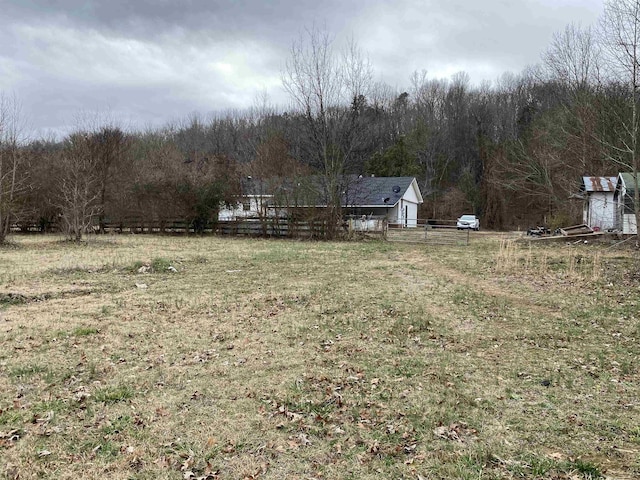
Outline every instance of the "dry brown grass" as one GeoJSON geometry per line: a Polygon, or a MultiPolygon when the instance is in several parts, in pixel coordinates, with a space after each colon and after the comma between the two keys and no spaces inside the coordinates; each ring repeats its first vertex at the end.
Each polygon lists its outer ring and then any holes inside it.
{"type": "Polygon", "coordinates": [[[640,476],[640,449],[638,345],[638,262],[633,253],[586,246],[525,247],[485,235],[468,247],[434,247],[365,243],[322,243],[182,237],[119,236],[93,239],[79,246],[51,237],[23,237],[12,247],[0,248],[0,467],[7,478],[307,478],[595,478],[602,474],[618,479],[640,476]],[[146,264],[150,273],[137,273],[146,264]]]}

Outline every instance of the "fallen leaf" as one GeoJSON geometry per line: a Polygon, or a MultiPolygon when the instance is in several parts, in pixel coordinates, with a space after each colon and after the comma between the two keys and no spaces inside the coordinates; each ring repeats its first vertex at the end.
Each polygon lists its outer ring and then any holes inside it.
{"type": "Polygon", "coordinates": [[[157,459],[153,462],[161,468],[163,468],[167,469],[171,467],[171,463],[169,459],[165,456],[162,456],[157,459]]]}
{"type": "Polygon", "coordinates": [[[186,473],[191,473],[192,477],[193,475],[194,477],[193,472],[189,472],[189,469],[193,466],[194,462],[194,455],[192,451],[189,451],[190,455],[182,464],[180,469],[185,472],[185,478],[192,478],[186,476],[186,473]]]}
{"type": "Polygon", "coordinates": [[[162,417],[171,415],[170,414],[170,413],[166,408],[162,407],[158,407],[155,411],[156,415],[162,417]]]}
{"type": "Polygon", "coordinates": [[[209,437],[206,444],[206,447],[209,449],[216,445],[217,443],[217,442],[214,437],[209,437]]]}

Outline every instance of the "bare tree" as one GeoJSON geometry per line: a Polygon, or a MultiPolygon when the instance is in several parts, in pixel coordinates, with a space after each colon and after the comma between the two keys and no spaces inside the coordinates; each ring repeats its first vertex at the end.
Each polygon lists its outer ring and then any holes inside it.
{"type": "Polygon", "coordinates": [[[565,27],[564,31],[556,32],[549,47],[542,57],[543,63],[551,77],[560,81],[569,87],[572,92],[579,92],[598,82],[600,75],[600,48],[593,30],[591,27],[582,28],[581,26],[571,23],[565,27]]]}
{"type": "Polygon", "coordinates": [[[354,41],[350,41],[340,56],[334,52],[332,39],[328,33],[313,27],[306,30],[300,40],[292,45],[289,58],[282,76],[283,85],[304,118],[305,134],[313,166],[321,170],[327,204],[326,215],[329,237],[334,236],[341,219],[341,206],[344,175],[358,145],[362,128],[361,115],[371,83],[371,67],[354,41]]]}
{"type": "Polygon", "coordinates": [[[20,135],[22,130],[20,105],[15,97],[7,97],[0,93],[0,243],[4,243],[9,232],[11,223],[17,214],[19,198],[26,188],[24,176],[20,172],[21,161],[24,152],[20,148],[20,135]]]}
{"type": "Polygon", "coordinates": [[[571,23],[562,31],[555,33],[550,46],[542,56],[544,77],[557,84],[554,92],[560,96],[560,101],[566,123],[560,116],[555,123],[559,132],[567,138],[566,143],[571,146],[571,157],[577,160],[575,167],[580,169],[580,175],[595,175],[602,156],[599,144],[600,139],[597,130],[598,109],[596,96],[601,78],[602,54],[600,45],[594,29],[590,27],[583,28],[577,24],[571,23]]]}
{"type": "Polygon", "coordinates": [[[98,159],[92,150],[92,142],[90,134],[83,132],[77,132],[72,134],[66,139],[64,148],[60,155],[59,160],[58,194],[55,203],[60,211],[65,230],[71,239],[79,242],[92,225],[94,220],[101,210],[100,200],[101,194],[98,159]]]}
{"type": "Polygon", "coordinates": [[[110,180],[115,177],[114,170],[118,169],[123,161],[129,147],[130,140],[127,136],[120,128],[111,126],[105,126],[89,136],[90,148],[97,171],[98,186],[100,195],[99,202],[99,222],[100,230],[104,231],[105,214],[106,208],[113,186],[110,180]]]}
{"type": "Polygon", "coordinates": [[[640,0],[607,0],[605,4],[604,14],[601,20],[601,30],[608,63],[611,69],[611,73],[625,82],[629,87],[631,95],[629,100],[630,104],[630,113],[628,118],[622,122],[622,130],[619,136],[619,143],[612,148],[611,159],[629,169],[632,175],[634,196],[633,201],[637,235],[640,243],[640,196],[638,186],[638,172],[640,165],[638,157],[638,136],[639,132],[638,115],[638,91],[640,84],[640,0]]]}

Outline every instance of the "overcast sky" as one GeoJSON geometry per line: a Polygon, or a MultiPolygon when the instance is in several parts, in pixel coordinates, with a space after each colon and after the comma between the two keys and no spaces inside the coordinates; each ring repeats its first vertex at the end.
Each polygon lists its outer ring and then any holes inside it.
{"type": "Polygon", "coordinates": [[[602,0],[260,0],[0,0],[0,90],[21,100],[23,115],[37,136],[49,132],[66,132],[90,111],[105,114],[125,128],[144,128],[182,119],[197,111],[205,117],[212,112],[251,106],[260,92],[266,91],[272,103],[284,105],[287,100],[281,85],[281,74],[292,42],[300,37],[302,29],[314,24],[324,26],[339,44],[351,35],[369,57],[376,78],[400,90],[409,88],[411,72],[426,70],[429,77],[446,78],[459,71],[467,71],[473,83],[493,81],[504,72],[520,73],[525,66],[537,63],[554,33],[572,22],[590,26],[602,14],[602,0]]]}

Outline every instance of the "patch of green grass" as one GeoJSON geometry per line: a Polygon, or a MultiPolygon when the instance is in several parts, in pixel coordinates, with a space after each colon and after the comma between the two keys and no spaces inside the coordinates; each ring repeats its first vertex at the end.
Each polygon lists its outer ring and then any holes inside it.
{"type": "Polygon", "coordinates": [[[27,297],[21,294],[15,293],[0,293],[0,305],[17,305],[27,303],[28,299],[27,297]]]}
{"type": "Polygon", "coordinates": [[[406,377],[410,377],[419,376],[423,374],[427,365],[424,359],[412,357],[407,358],[402,358],[398,360],[393,373],[398,376],[406,377]]]}
{"type": "Polygon", "coordinates": [[[567,471],[573,471],[577,472],[582,475],[582,477],[589,480],[603,478],[603,474],[597,466],[590,462],[578,459],[567,463],[566,467],[565,467],[567,471]]]}
{"type": "Polygon", "coordinates": [[[140,268],[147,265],[147,263],[139,260],[131,264],[130,266],[126,267],[126,270],[132,273],[136,273],[140,268]]]}
{"type": "Polygon", "coordinates": [[[44,367],[40,365],[27,365],[23,366],[18,366],[11,369],[9,373],[10,377],[21,378],[26,378],[31,377],[35,375],[46,373],[49,371],[47,367],[44,367]]]}
{"type": "Polygon", "coordinates": [[[133,397],[134,395],[134,391],[129,385],[120,385],[118,386],[111,386],[102,388],[95,391],[93,395],[93,399],[98,402],[109,404],[125,401],[133,397]]]}
{"type": "Polygon", "coordinates": [[[144,267],[147,267],[147,273],[162,273],[168,271],[169,266],[172,266],[172,262],[168,259],[163,257],[154,257],[150,262],[146,262],[138,260],[129,266],[124,269],[131,273],[138,273],[139,270],[144,267]]]}
{"type": "MultiPolygon", "coordinates": [[[[628,433],[630,441],[631,441],[636,444],[640,445],[640,426],[636,425],[630,429],[628,433]]],[[[639,456],[639,460],[640,462],[640,458],[639,456]]]]}
{"type": "Polygon", "coordinates": [[[167,270],[171,265],[171,261],[168,259],[161,257],[155,257],[151,262],[151,267],[154,272],[163,272],[167,270]]]}
{"type": "Polygon", "coordinates": [[[95,451],[96,455],[103,458],[112,458],[117,457],[120,452],[120,446],[115,442],[103,439],[96,445],[91,445],[90,451],[95,451]]]}
{"type": "Polygon", "coordinates": [[[98,329],[94,327],[78,327],[72,331],[72,335],[78,337],[83,336],[87,336],[99,333],[98,329]]]}
{"type": "Polygon", "coordinates": [[[304,414],[312,414],[322,416],[330,414],[336,407],[335,402],[330,398],[322,400],[307,398],[293,398],[284,402],[283,405],[288,411],[304,414]]]}
{"type": "Polygon", "coordinates": [[[15,428],[23,424],[25,419],[26,412],[24,410],[14,409],[7,409],[0,412],[0,425],[15,428]]]}
{"type": "Polygon", "coordinates": [[[69,408],[68,402],[66,402],[62,399],[53,399],[55,400],[43,401],[34,403],[31,409],[32,411],[37,413],[52,412],[56,413],[61,412],[66,412],[69,408]]]}
{"type": "Polygon", "coordinates": [[[507,463],[507,469],[518,477],[525,478],[547,478],[547,475],[551,473],[565,475],[579,474],[581,479],[590,480],[600,479],[604,476],[600,469],[592,463],[578,459],[576,460],[562,460],[534,455],[527,455],[516,460],[507,463]]]}

